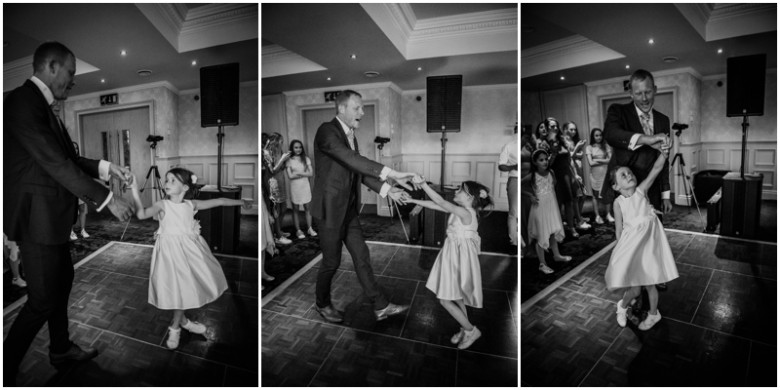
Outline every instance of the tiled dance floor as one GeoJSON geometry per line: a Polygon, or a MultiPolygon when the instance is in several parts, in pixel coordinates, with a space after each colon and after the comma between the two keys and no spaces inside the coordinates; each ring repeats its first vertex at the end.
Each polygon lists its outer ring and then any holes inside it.
{"type": "Polygon", "coordinates": [[[521,318],[521,386],[777,386],[777,244],[745,241],[715,236],[666,230],[681,277],[667,284],[669,289],[660,293],[658,308],[664,318],[649,331],[640,331],[636,326],[645,312],[637,311],[626,328],[619,328],[615,318],[615,306],[622,294],[607,291],[603,280],[611,251],[605,253],[541,299],[522,309],[521,318]]]}
{"type": "MultiPolygon", "coordinates": [[[[166,331],[172,317],[172,312],[158,309],[148,304],[148,280],[152,246],[111,242],[77,265],[69,309],[71,339],[80,345],[96,347],[101,353],[90,362],[58,372],[48,362],[49,333],[46,325],[38,334],[21,365],[17,383],[22,386],[257,386],[258,382],[258,263],[257,259],[217,255],[229,284],[229,290],[216,301],[202,308],[187,311],[187,316],[210,327],[208,338],[183,331],[179,348],[172,352],[164,346],[166,331]]],[[[17,308],[4,315],[4,338],[18,312],[17,308]]]]}
{"type": "Polygon", "coordinates": [[[372,266],[378,282],[392,302],[411,305],[409,312],[377,322],[357,280],[350,256],[344,249],[340,268],[334,278],[332,298],[334,306],[345,313],[343,324],[328,324],[314,309],[315,289],[319,260],[287,287],[264,298],[261,315],[262,347],[262,366],[261,385],[269,386],[517,386],[518,371],[517,350],[517,258],[498,254],[480,254],[484,296],[483,309],[469,309],[469,318],[484,334],[468,350],[459,350],[448,340],[459,328],[458,324],[441,306],[433,293],[425,288],[425,280],[439,250],[412,246],[369,242],[372,266]]]}

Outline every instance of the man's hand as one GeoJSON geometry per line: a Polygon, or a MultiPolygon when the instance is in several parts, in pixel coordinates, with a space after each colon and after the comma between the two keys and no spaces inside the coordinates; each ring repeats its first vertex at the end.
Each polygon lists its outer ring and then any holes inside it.
{"type": "Polygon", "coordinates": [[[117,196],[115,194],[109,202],[107,206],[113,215],[117,217],[121,221],[125,221],[132,217],[135,212],[135,207],[130,203],[126,200],[117,196]]]}
{"type": "MultiPolygon", "coordinates": [[[[409,185],[410,181],[416,174],[412,172],[399,172],[392,169],[386,178],[392,179],[398,184],[410,191],[412,190],[412,187],[409,185]]],[[[414,189],[419,189],[419,184],[414,184],[414,189]]]]}
{"type": "Polygon", "coordinates": [[[127,185],[127,181],[131,179],[132,173],[129,168],[125,167],[118,166],[118,165],[110,162],[109,169],[109,174],[114,177],[118,178],[120,180],[127,185]]]}
{"type": "Polygon", "coordinates": [[[670,199],[663,199],[663,206],[664,214],[667,214],[671,212],[673,207],[672,203],[670,199]]]}
{"type": "Polygon", "coordinates": [[[400,203],[404,206],[406,204],[406,200],[410,198],[409,194],[402,190],[397,188],[391,188],[388,193],[388,196],[394,201],[400,203]]]}

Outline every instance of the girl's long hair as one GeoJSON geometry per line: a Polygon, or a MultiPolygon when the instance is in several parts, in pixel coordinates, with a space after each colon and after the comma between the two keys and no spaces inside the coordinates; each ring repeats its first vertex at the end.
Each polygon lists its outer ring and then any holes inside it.
{"type": "Polygon", "coordinates": [[[291,153],[291,158],[301,157],[300,158],[301,163],[304,167],[304,171],[307,172],[309,167],[307,163],[307,157],[303,143],[299,140],[295,139],[290,142],[289,150],[292,154],[291,153]],[[294,147],[296,144],[300,144],[301,148],[301,152],[300,156],[297,156],[294,151],[294,147]]]}

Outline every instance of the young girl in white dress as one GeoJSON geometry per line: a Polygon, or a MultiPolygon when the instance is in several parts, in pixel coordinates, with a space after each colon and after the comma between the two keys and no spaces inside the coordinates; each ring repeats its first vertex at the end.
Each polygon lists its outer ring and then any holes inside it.
{"type": "Polygon", "coordinates": [[[430,188],[422,177],[416,176],[412,182],[420,185],[431,200],[417,200],[408,198],[403,200],[434,210],[450,213],[447,228],[447,237],[427,279],[426,287],[435,293],[441,304],[461,326],[460,331],[449,340],[460,349],[465,349],[472,345],[481,335],[480,330],[469,321],[466,306],[482,308],[483,298],[480,265],[478,257],[481,241],[478,231],[478,212],[494,203],[489,196],[487,187],[474,181],[465,181],[456,192],[452,203],[441,197],[437,192],[430,188]]]}
{"type": "MultiPolygon", "coordinates": [[[[286,170],[289,180],[291,192],[291,201],[296,206],[303,207],[305,212],[305,216],[308,227],[307,233],[312,237],[317,237],[317,233],[312,226],[312,217],[310,211],[309,204],[312,199],[311,188],[309,178],[313,176],[313,171],[311,161],[307,156],[300,140],[294,140],[290,142],[290,150],[291,157],[286,163],[286,170]]],[[[305,234],[300,228],[299,218],[297,209],[293,206],[293,217],[296,230],[296,236],[300,239],[306,238],[305,234]]]]}
{"type": "Polygon", "coordinates": [[[617,302],[617,322],[622,327],[626,327],[627,317],[627,307],[633,299],[640,295],[642,286],[648,291],[650,307],[648,315],[637,327],[641,330],[648,330],[662,318],[657,308],[658,302],[658,292],[655,284],[668,282],[679,276],[667,238],[653,207],[646,196],[647,191],[663,168],[669,149],[665,149],[658,157],[652,169],[645,180],[637,185],[636,178],[631,170],[626,166],[617,167],[609,173],[613,185],[613,189],[620,192],[620,196],[616,197],[613,207],[615,219],[617,242],[613,250],[605,275],[606,286],[611,291],[621,288],[625,289],[622,299],[617,302]]]}
{"type": "Polygon", "coordinates": [[[190,195],[195,190],[196,176],[184,168],[174,168],[166,173],[164,187],[166,199],[158,201],[146,209],[142,204],[135,175],[132,179],[131,187],[137,211],[136,215],[140,220],[157,216],[160,226],[156,234],[156,240],[152,255],[148,302],[159,309],[173,310],[173,320],[168,329],[167,347],[174,350],[178,347],[181,327],[194,334],[204,334],[207,330],[206,325],[187,319],[184,315],[185,310],[199,308],[218,299],[227,288],[226,279],[219,263],[210,251],[207,243],[200,235],[200,224],[193,218],[197,211],[222,206],[242,206],[251,209],[251,202],[224,198],[205,200],[185,199],[185,195],[190,195]]]}
{"type": "Polygon", "coordinates": [[[536,250],[539,261],[539,270],[547,275],[555,272],[547,264],[545,258],[545,251],[552,247],[553,259],[560,262],[567,262],[571,260],[571,256],[564,256],[559,252],[558,243],[564,241],[565,235],[555,189],[555,176],[549,169],[548,152],[543,149],[538,149],[532,153],[531,162],[531,172],[522,181],[521,189],[531,200],[532,204],[529,211],[528,224],[528,230],[529,242],[536,241],[536,250]]]}

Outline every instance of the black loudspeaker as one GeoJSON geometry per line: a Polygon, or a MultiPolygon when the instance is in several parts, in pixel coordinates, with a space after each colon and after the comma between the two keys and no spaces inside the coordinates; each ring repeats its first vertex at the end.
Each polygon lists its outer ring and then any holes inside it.
{"type": "MultiPolygon", "coordinates": [[[[199,210],[195,216],[199,218],[201,227],[201,234],[209,245],[212,251],[225,254],[234,254],[238,248],[240,232],[240,206],[234,207],[217,207],[205,210],[199,210]]],[[[233,188],[222,187],[221,193],[215,188],[211,190],[205,190],[201,189],[198,194],[197,199],[202,200],[206,200],[220,198],[241,199],[241,187],[233,188]]]]}
{"type": "MultiPolygon", "coordinates": [[[[423,234],[423,245],[434,247],[441,247],[446,238],[447,221],[449,214],[447,213],[425,208],[423,218],[424,229],[423,234]]],[[[435,190],[447,201],[454,202],[455,189],[443,188],[439,186],[430,186],[435,190]]],[[[430,200],[427,196],[426,199],[430,200]]]]}
{"type": "Polygon", "coordinates": [[[758,233],[761,202],[761,190],[763,179],[763,174],[745,174],[743,179],[738,172],[730,172],[723,179],[721,227],[721,235],[744,238],[753,238],[758,233]]]}
{"type": "Polygon", "coordinates": [[[200,70],[201,108],[201,127],[232,126],[238,125],[239,97],[239,63],[231,63],[222,65],[203,67],[200,70]]]}
{"type": "Polygon", "coordinates": [[[460,132],[461,122],[462,75],[452,75],[450,76],[432,76],[427,78],[427,132],[460,132]]]}
{"type": "Polygon", "coordinates": [[[766,66],[766,54],[727,58],[727,117],[744,116],[760,116],[764,114],[764,101],[766,66]]]}

